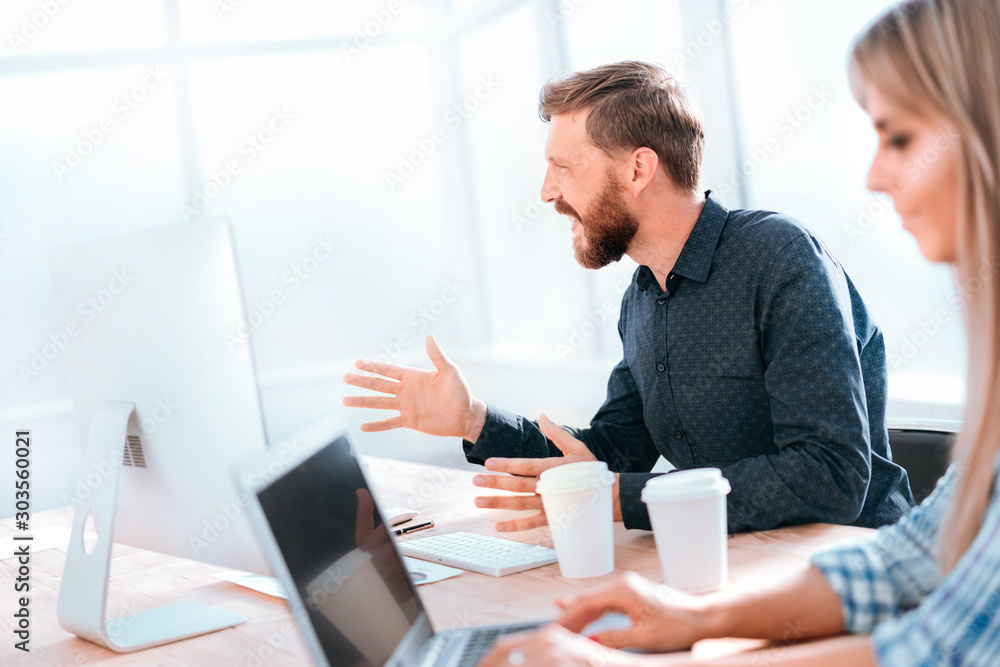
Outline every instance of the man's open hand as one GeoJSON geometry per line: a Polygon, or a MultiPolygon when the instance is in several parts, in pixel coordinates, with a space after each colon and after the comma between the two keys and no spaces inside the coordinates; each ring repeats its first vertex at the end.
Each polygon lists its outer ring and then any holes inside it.
{"type": "Polygon", "coordinates": [[[343,378],[347,384],[385,394],[381,396],[349,396],[342,399],[345,406],[399,411],[398,415],[390,418],[362,424],[361,431],[381,431],[404,427],[430,435],[460,437],[476,442],[486,420],[486,405],[473,396],[458,366],[443,353],[433,336],[427,336],[425,343],[427,353],[435,368],[434,372],[363,359],[358,360],[355,365],[360,370],[376,374],[381,377],[348,373],[343,378]]]}

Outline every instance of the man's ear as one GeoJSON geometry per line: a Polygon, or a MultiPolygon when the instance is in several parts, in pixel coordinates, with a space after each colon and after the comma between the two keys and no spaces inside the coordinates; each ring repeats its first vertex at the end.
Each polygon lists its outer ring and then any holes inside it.
{"type": "Polygon", "coordinates": [[[634,150],[630,157],[630,170],[631,172],[628,186],[636,196],[654,179],[656,172],[659,167],[659,159],[657,154],[651,149],[647,147],[641,147],[634,150]]]}

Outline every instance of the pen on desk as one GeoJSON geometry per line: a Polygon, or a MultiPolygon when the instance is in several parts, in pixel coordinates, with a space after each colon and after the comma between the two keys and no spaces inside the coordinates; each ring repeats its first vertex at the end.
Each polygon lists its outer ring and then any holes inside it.
{"type": "Polygon", "coordinates": [[[420,524],[409,527],[403,529],[395,530],[394,535],[398,536],[415,532],[422,530],[429,529],[434,527],[434,523],[432,521],[420,524]]]}

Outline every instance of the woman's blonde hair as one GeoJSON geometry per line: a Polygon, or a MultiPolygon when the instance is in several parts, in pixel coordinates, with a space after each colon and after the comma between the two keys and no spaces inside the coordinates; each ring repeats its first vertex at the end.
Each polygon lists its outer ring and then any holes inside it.
{"type": "Polygon", "coordinates": [[[996,0],[911,0],[895,6],[866,29],[854,43],[849,66],[852,89],[862,107],[869,86],[894,103],[927,116],[939,118],[954,131],[958,178],[956,294],[961,304],[967,328],[969,362],[964,426],[953,453],[959,476],[938,541],[938,556],[943,573],[950,572],[978,534],[989,504],[994,484],[994,465],[1000,450],[1000,275],[1000,181],[1000,3],[996,0]]]}

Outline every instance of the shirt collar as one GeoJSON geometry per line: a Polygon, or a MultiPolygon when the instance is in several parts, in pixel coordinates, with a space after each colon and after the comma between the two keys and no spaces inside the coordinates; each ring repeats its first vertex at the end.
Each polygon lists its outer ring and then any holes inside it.
{"type": "MultiPolygon", "coordinates": [[[[707,280],[720,236],[727,220],[729,211],[708,190],[703,208],[672,270],[672,274],[677,275],[700,282],[707,280]]],[[[654,280],[653,272],[647,266],[640,266],[635,285],[644,292],[654,280]]]]}

